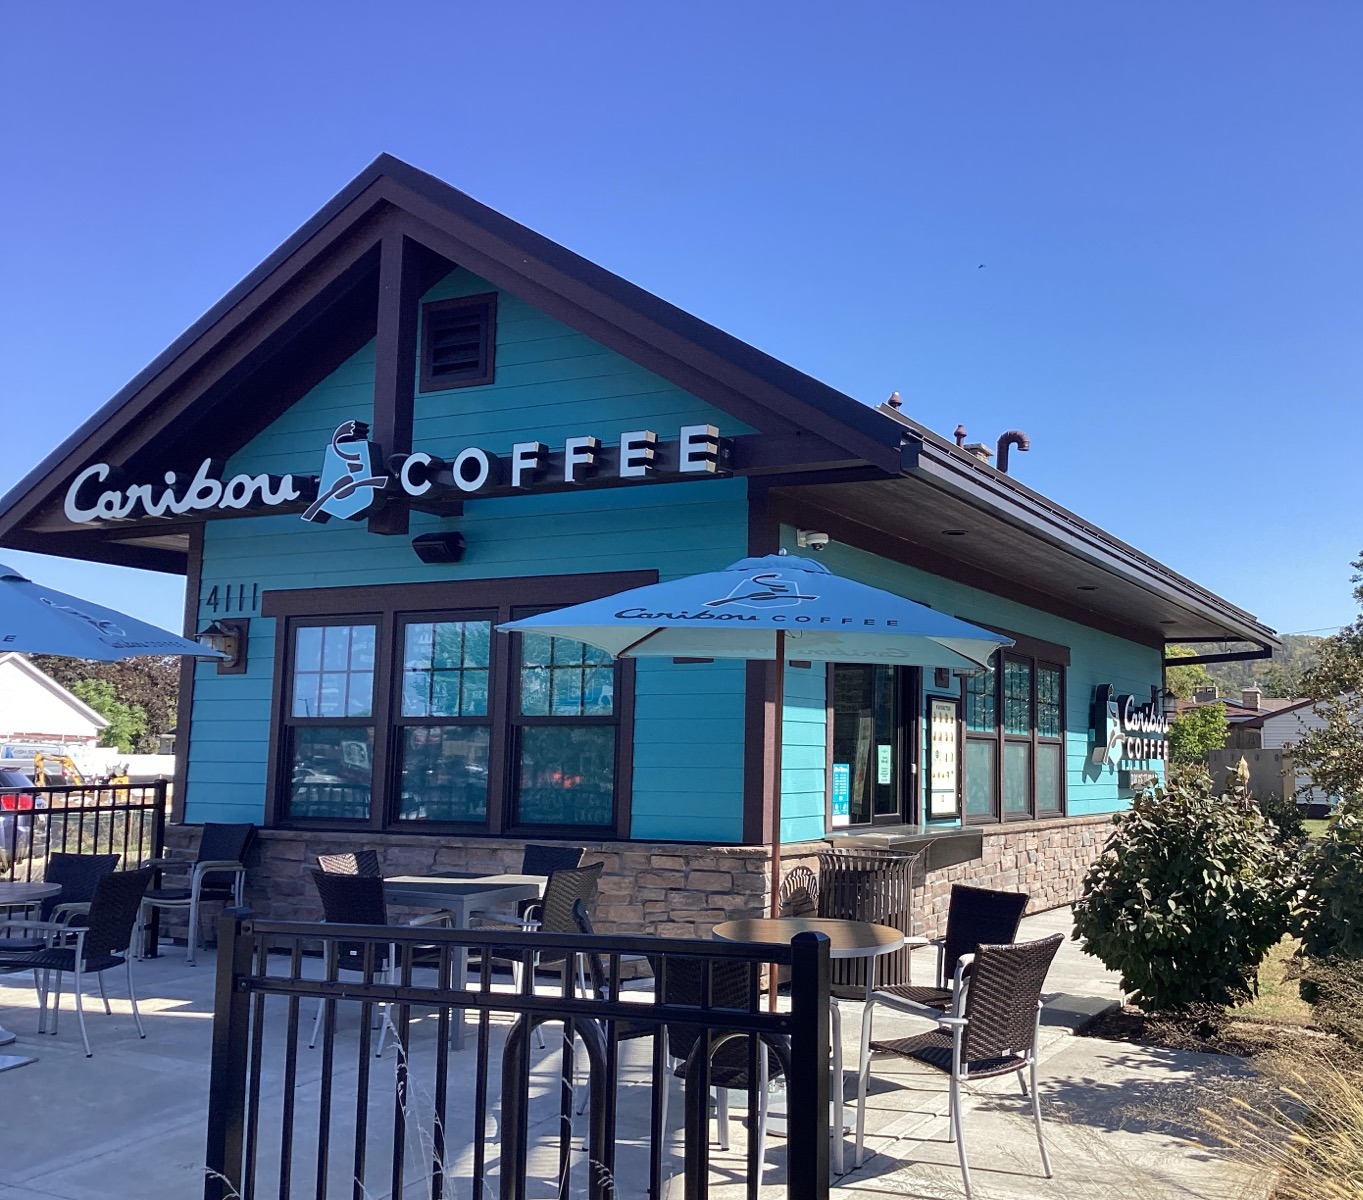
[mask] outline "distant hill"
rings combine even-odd
[[[1271,660],[1254,660],[1210,665],[1207,670],[1223,696],[1237,696],[1244,687],[1257,683],[1267,697],[1299,697],[1301,675],[1318,661],[1318,646],[1322,639],[1306,635],[1283,635],[1283,650]],[[1198,646],[1199,653],[1216,652],[1210,644]],[[1224,649],[1235,648],[1226,643]]]

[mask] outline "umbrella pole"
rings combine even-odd
[[[775,638],[776,668],[774,695],[775,709],[773,727],[774,732],[773,765],[774,785],[771,854],[771,887],[769,909],[770,918],[778,918],[780,914],[780,865],[781,843],[783,714],[784,704],[785,630],[777,629]],[[769,968],[768,1006],[770,1011],[776,1013],[779,992],[778,971],[775,966]]]
[[[779,917],[782,797],[782,761],[785,657],[785,630],[777,629],[775,636],[776,668],[774,692],[775,709],[773,726],[774,732],[773,763],[774,786],[771,866],[772,878],[769,913],[772,918]]]

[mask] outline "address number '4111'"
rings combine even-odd
[[[215,584],[203,600],[203,607],[215,613],[244,613],[257,611],[259,602],[259,583],[229,583],[222,585]]]

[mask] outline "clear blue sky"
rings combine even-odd
[[[6,167],[0,198],[0,403],[5,431],[0,487],[6,489],[375,156],[389,150],[685,308],[871,404],[898,388],[911,416],[946,434],[960,421],[981,441],[1021,426],[1034,440],[1014,469],[1023,480],[1287,632],[1335,626],[1353,617],[1347,564],[1363,546],[1358,458],[1363,441],[1363,5],[1342,2],[859,4],[756,3],[600,4],[10,5],[0,54],[0,108]],[[179,581],[6,553],[42,578],[175,627],[181,603]]]

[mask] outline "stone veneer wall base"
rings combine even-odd
[[[708,937],[713,926],[725,920],[766,915],[771,879],[769,850],[762,847],[649,843],[589,842],[584,862],[605,862],[594,918],[599,932]],[[320,920],[321,912],[311,874],[317,855],[369,847],[379,848],[385,874],[422,874],[444,870],[492,873],[519,870],[524,842],[501,839],[472,839],[460,842],[419,835],[260,830],[250,865],[245,902],[260,918],[280,920]],[[917,932],[933,937],[943,934],[952,883],[1029,892],[1031,914],[1066,905],[1078,897],[1083,876],[1106,842],[1111,815],[984,827],[982,857],[919,876],[915,920]],[[199,827],[177,824],[167,829],[167,850],[192,855],[197,847]],[[783,847],[782,862],[786,871],[800,862],[817,869],[816,855],[825,843],[808,842]],[[184,939],[185,919],[180,913],[162,912],[163,936]]]

